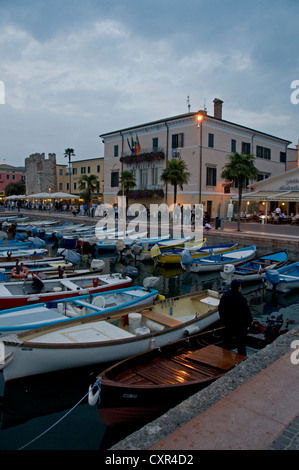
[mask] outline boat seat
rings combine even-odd
[[[96,311],[100,311],[101,313],[101,309],[97,306],[90,304],[92,303],[85,302],[81,300],[75,300],[74,298],[73,303]]]
[[[70,290],[78,290],[79,288],[79,286],[67,279],[61,279],[60,282],[63,286]]]
[[[149,311],[150,310],[145,310],[140,312],[143,316],[158,323],[162,324],[166,326],[171,327],[177,326],[182,324],[182,322],[175,319],[159,313],[153,310]]]

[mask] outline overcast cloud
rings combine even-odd
[[[292,147],[298,143],[299,134],[298,125],[299,106],[291,103],[291,82],[299,79],[299,37],[298,32],[299,2],[295,0],[234,1],[230,0],[76,0],[0,0],[0,80],[5,84],[5,104],[0,104],[0,160],[13,165],[23,165],[26,157],[34,152],[56,153],[58,163],[67,163],[63,156],[64,148],[75,148],[76,159],[103,157],[103,147],[99,134],[187,112],[187,96],[190,95],[191,111],[196,111],[206,105],[209,114],[213,114],[213,100],[216,96],[224,101],[223,118],[292,141]]]

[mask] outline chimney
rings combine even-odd
[[[215,98],[213,102],[214,102],[214,117],[218,119],[222,119],[222,107],[223,101],[219,99]]]

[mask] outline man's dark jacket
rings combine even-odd
[[[228,331],[232,334],[240,335],[246,334],[247,328],[251,324],[252,320],[252,316],[246,299],[241,292],[234,290],[230,290],[225,292],[221,298],[218,309],[220,317]]]

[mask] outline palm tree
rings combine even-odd
[[[82,175],[78,182],[79,184],[79,190],[82,191],[82,196],[89,207],[90,203],[90,202],[92,198],[92,194],[96,192],[99,192],[100,183],[98,180],[96,175],[90,174],[92,175]]]
[[[64,157],[65,157],[69,159],[69,191],[71,194],[71,157],[74,156],[75,156],[74,151],[75,150],[71,148],[67,148],[66,150],[65,148]]]
[[[122,187],[123,194],[125,194],[126,198],[126,207],[128,210],[128,196],[129,190],[135,187],[136,183],[134,174],[130,171],[126,170],[121,173],[120,179],[119,181]]]
[[[183,190],[183,185],[188,183],[191,174],[187,170],[187,166],[184,160],[178,159],[173,159],[166,162],[166,167],[163,171],[161,175],[161,179],[165,184],[169,183],[174,186],[174,205],[176,204],[177,194],[177,187],[179,186],[180,190]]]
[[[258,174],[258,170],[254,165],[255,157],[250,154],[240,154],[236,152],[228,156],[229,160],[224,167],[220,176],[228,182],[232,180],[236,181],[238,184],[238,215],[237,222],[238,220],[237,230],[240,231],[240,217],[242,198],[242,194],[243,186],[247,178],[252,179],[257,179]]]

